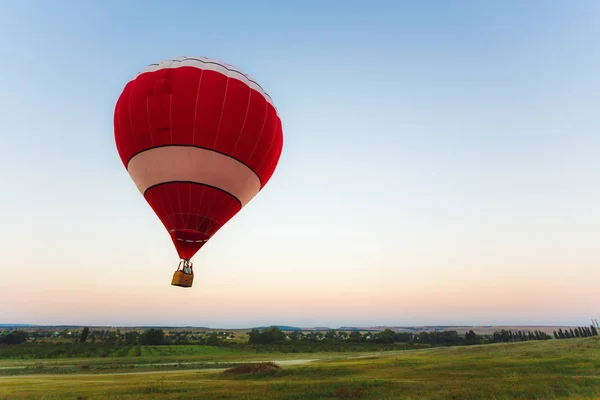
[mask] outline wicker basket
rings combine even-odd
[[[191,274],[187,274],[180,270],[176,270],[174,274],[172,279],[172,283],[170,283],[174,286],[185,287],[191,287],[193,282],[193,277],[194,279],[193,271]]]

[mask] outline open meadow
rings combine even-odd
[[[384,399],[600,399],[600,337],[589,338],[508,343],[355,353],[265,353],[207,346],[157,346],[153,349],[142,347],[143,356],[113,354],[109,357],[61,358],[21,361],[7,358],[0,362],[0,399],[182,399],[340,399],[349,398]],[[224,373],[225,369],[237,364],[260,360],[278,362],[281,368],[267,372],[242,374]]]

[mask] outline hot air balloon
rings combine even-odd
[[[168,232],[180,259],[172,280],[172,285],[191,288],[193,281],[193,267],[191,258],[268,183],[277,166],[282,151],[283,137],[281,120],[271,98],[254,79],[237,68],[221,61],[204,57],[181,57],[150,65],[127,83],[116,104],[114,115],[114,136],[119,156],[133,181]]]

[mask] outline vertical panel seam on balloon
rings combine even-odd
[[[168,201],[171,212],[170,216],[171,215],[172,216],[171,221],[172,219],[173,229],[174,229],[176,225],[176,221],[175,210],[173,206],[173,202],[171,200],[168,191],[167,192],[166,188],[163,188],[167,201]],[[171,145],[172,143],[172,136],[171,138]],[[172,127],[169,127],[169,131],[170,129]]]
[[[251,158],[256,149],[261,138],[263,133],[267,118],[268,114],[269,107],[269,103],[265,101],[265,115],[261,129],[260,133],[257,139],[254,147],[252,151],[248,156],[247,159],[248,165],[249,163]],[[259,178],[259,179],[261,183],[261,190],[262,188],[262,179]],[[256,173],[260,177],[257,170]]]
[[[168,213],[165,202],[159,197],[158,198],[163,208],[164,212],[164,216],[167,220],[170,226],[173,227],[174,225],[174,223],[172,219]],[[163,218],[159,216],[159,218],[160,218],[162,219]]]
[[[149,111],[149,99],[146,95],[146,101],[147,105],[146,109],[147,113],[148,129],[148,134],[150,135],[152,147],[154,146]],[[164,201],[159,197],[158,198],[162,206],[165,214],[164,215],[172,228],[174,225],[174,221],[171,217]],[[169,201],[169,206],[173,212],[173,208],[167,194],[167,198]],[[136,152],[139,152],[140,150],[136,144]],[[160,216],[158,217],[162,220]],[[134,137],[135,139],[135,134]]]
[[[147,114],[148,130],[148,135],[150,136],[151,148],[154,147],[154,143],[153,139],[151,122],[150,117],[150,112],[149,108],[150,96],[147,95],[146,98],[146,110]]]
[[[206,220],[206,217],[200,214],[200,210],[201,210],[205,192],[204,188],[201,193],[201,195],[200,199],[198,203],[198,207],[195,215],[196,215],[204,220],[202,221],[203,223],[205,218]],[[201,226],[203,224],[199,222],[199,226]]]
[[[226,78],[225,93],[224,97],[221,111],[220,116],[219,123],[216,134],[215,135],[215,139],[213,145],[213,149],[216,149],[216,145],[218,138],[219,131],[221,123],[223,111],[227,94],[227,90],[229,82],[229,71],[230,70],[226,69]],[[210,218],[206,229],[209,233],[212,226],[213,220],[214,219]],[[211,207],[214,202],[215,198],[215,196],[213,196],[213,197],[209,204],[209,208]]]
[[[209,208],[211,207],[215,200],[216,195],[213,195],[212,199],[209,204]],[[208,228],[210,228],[213,220],[211,219],[210,218],[209,224],[207,228],[207,230],[209,230]]]
[[[197,215],[202,218],[202,223],[199,223],[199,226],[202,226],[205,220],[207,219],[206,216],[200,214],[204,200],[204,196],[206,191],[204,188],[201,192],[201,195],[200,200],[199,200],[197,209],[196,214]]]
[[[204,70],[199,68],[200,72],[200,77],[199,77],[197,89],[196,94],[196,98],[194,114],[194,118],[192,134],[192,143],[190,143],[194,146],[195,142],[196,122],[197,116],[199,96],[200,88]]]
[[[200,94],[202,77],[203,79],[204,69],[198,68],[200,71],[200,77],[198,82],[195,111],[193,130],[192,139],[192,145],[195,145],[195,136],[197,123],[198,105]],[[198,206],[196,214],[203,219],[202,222],[198,222],[198,227],[200,227],[204,221],[205,217],[200,215],[200,210],[201,210],[205,192],[206,191],[202,189],[200,199],[198,202]],[[197,169],[197,163],[196,166]]]
[[[230,78],[229,75],[229,71],[227,70],[225,90],[224,89],[225,92],[222,104],[219,121],[217,128],[217,131],[215,137],[214,142],[212,147],[215,149],[218,141],[218,137],[220,132],[220,128],[222,121],[225,105],[227,97],[227,92]]]
[[[272,169],[274,173],[274,170],[278,162],[279,157],[280,159],[281,152],[283,145],[283,136],[282,131],[279,126],[281,125],[281,123],[278,116],[277,116],[279,124],[276,129],[274,138],[276,139],[281,138],[281,144],[278,149],[276,147],[274,154],[273,152],[271,159],[272,157],[271,163],[276,165],[271,167],[268,163],[267,165],[267,173]],[[273,145],[272,143],[270,148],[269,149],[269,153],[271,150]],[[256,168],[260,169],[260,165]],[[272,175],[272,172],[269,178],[269,180]],[[266,154],[265,157],[266,159]],[[262,166],[262,161],[261,164]]]
[[[134,147],[138,152],[139,150],[136,138],[136,133],[133,126],[132,116],[131,109],[131,100],[133,88],[135,85],[136,80],[134,80],[131,85],[131,87],[129,91],[128,102],[128,117],[130,125],[131,135],[133,138],[134,143]]]
[[[170,142],[172,146],[174,144],[173,140],[173,136],[172,109],[172,101],[173,97],[172,93],[173,89],[171,86],[171,90],[169,96],[169,124]],[[179,216],[184,228],[186,225],[183,216],[181,213],[182,208],[181,203],[181,197],[179,189],[179,185],[175,185],[176,190],[179,209]],[[174,60],[171,60],[166,72],[167,72],[165,79],[167,81],[164,83],[168,83],[167,79],[172,71]]]
[[[277,127],[274,135],[270,145],[267,151],[263,157],[263,158],[259,164],[257,164],[257,170],[259,170],[269,154],[273,145],[277,139],[279,135],[278,136],[279,131],[278,127]]]
[[[278,121],[278,126],[276,130],[276,134],[280,142],[278,148],[276,148],[274,155],[272,158],[271,165],[267,165],[267,170],[269,174],[269,181],[271,178],[276,168],[282,153],[284,137],[283,136],[283,129],[281,119],[277,115]]]
[[[222,121],[223,115],[224,113],[227,96],[228,86],[230,81],[229,70],[227,70],[227,75],[225,89],[225,93],[224,97],[221,111],[220,116],[219,123],[215,137],[214,144],[213,142],[213,147],[216,151],[217,147],[218,137],[220,132],[220,128]],[[223,204],[224,200],[224,197],[216,208],[216,210],[220,210]]]
[[[252,97],[252,93],[253,89],[248,85],[247,85],[249,90],[248,99],[248,101],[244,118],[239,134],[231,154],[232,157],[235,158],[235,153],[243,132],[247,118]],[[259,181],[262,181],[256,172],[257,171],[252,171],[259,177]],[[262,182],[261,185],[262,187]]]
[[[219,122],[215,136],[214,142],[212,148],[216,150],[216,146],[218,139],[221,124],[225,105],[227,96],[227,92],[229,81],[229,70],[226,69],[227,73],[226,78],[225,93],[224,97],[220,114]],[[211,202],[211,206],[214,201],[214,196],[212,201]],[[209,223],[209,228],[210,226],[210,221]]]
[[[202,226],[204,225],[204,221],[208,219],[210,219],[205,215],[200,214],[200,213],[202,209],[202,205],[203,205],[206,192],[206,189],[203,189],[201,193],[201,197],[199,202],[198,204],[198,208],[196,214],[202,218],[202,223],[198,225]],[[207,228],[204,233],[206,233],[208,232]]]
[[[193,146],[195,142],[194,143],[195,137],[196,123],[198,107],[199,95],[200,86],[203,74],[204,69],[199,69],[200,75],[198,79],[198,83],[196,93],[196,98],[195,102],[193,122],[192,135],[192,139],[190,144]],[[192,205],[191,203],[192,195],[192,191],[190,190],[189,202],[189,206],[190,214],[191,216],[191,209]],[[196,161],[195,168],[195,177],[197,174],[198,163]],[[189,223],[189,216],[186,225]]]

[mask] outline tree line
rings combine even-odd
[[[287,335],[276,327],[272,327],[261,330],[255,329],[248,333],[250,344],[279,344],[289,342],[325,342],[334,343],[338,342],[357,343],[371,343],[382,344],[405,343],[448,346],[457,345],[468,345],[488,343],[539,340],[547,340],[553,338],[549,335],[537,330],[530,332],[503,330],[496,332],[491,336],[487,335],[478,335],[471,329],[463,335],[454,330],[450,330],[414,333],[408,332],[396,332],[388,328],[380,332],[370,332],[362,333],[356,330],[349,333],[342,331],[330,330],[326,332],[314,332],[304,333],[300,331],[294,331]]]
[[[456,330],[412,332],[396,332],[388,328],[379,332],[341,331],[336,330],[303,332],[299,331],[285,332],[276,327],[250,330],[247,342],[233,342],[234,336],[232,332],[199,332],[171,331],[167,333],[162,329],[152,328],[140,332],[131,330],[123,333],[119,330],[90,330],[87,326],[79,332],[62,332],[58,335],[44,331],[28,332],[21,330],[5,331],[0,333],[0,344],[10,345],[24,343],[28,341],[35,343],[38,338],[59,338],[71,340],[76,343],[93,343],[98,342],[108,345],[125,345],[130,346],[149,345],[194,344],[220,346],[271,345],[294,347],[300,349],[312,344],[322,347],[341,348],[350,346],[354,348],[380,346],[387,348],[391,345],[404,344],[412,346],[447,346],[526,341],[556,339],[581,338],[598,335],[597,328],[590,324],[590,327],[579,327],[555,331],[552,336],[538,330],[532,331],[522,331],[502,330],[494,332],[493,335],[478,335],[472,330],[460,335]]]
[[[593,336],[597,336],[598,332],[596,327],[592,325],[588,327],[576,327],[575,329],[571,328],[564,331],[560,328],[557,333],[557,331],[553,331],[553,335],[555,339],[583,338]]]
[[[518,331],[514,332],[510,330],[506,330],[502,329],[501,331],[498,331],[493,334],[492,342],[516,342],[523,341],[544,340],[548,340],[553,338],[544,332],[538,330],[532,331]]]

